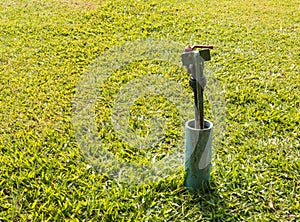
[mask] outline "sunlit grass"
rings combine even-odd
[[[3,0],[0,4],[0,159],[0,221],[58,220],[117,221],[127,220],[140,221],[192,221],[209,220],[246,221],[250,220],[291,221],[299,220],[300,199],[299,122],[300,89],[299,66],[299,2],[286,0],[262,1],[154,1],[97,1],[37,0],[33,1]],[[72,123],[72,101],[78,81],[90,63],[102,53],[124,42],[144,38],[165,39],[181,42],[187,45],[196,43],[214,45],[209,68],[225,89],[226,111],[226,131],[214,154],[211,184],[212,188],[207,194],[190,194],[183,186],[183,170],[158,183],[139,185],[122,184],[96,172],[85,159],[75,139]],[[112,85],[103,88],[106,95],[98,100],[97,122],[108,122],[111,112],[109,104],[111,95],[116,93],[123,76],[116,73],[111,78]],[[151,99],[145,107],[136,104],[132,109],[132,122],[138,120],[139,115],[150,116],[149,106],[167,105],[159,112],[165,115],[175,108],[161,100]],[[132,151],[123,151],[118,139],[99,129],[99,134],[105,138],[107,144],[115,144],[119,157],[139,161]],[[132,71],[155,72],[157,63],[150,67],[147,63],[141,63],[138,70],[129,66],[122,70],[124,76],[134,75]],[[178,73],[172,77],[188,88],[184,75],[180,76],[177,68],[162,69],[163,74]],[[159,149],[169,149],[168,142],[175,141],[176,129],[170,129],[169,138]],[[144,122],[137,123],[143,133]],[[170,121],[176,123],[177,119],[169,115]]]

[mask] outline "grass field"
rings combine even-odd
[[[48,0],[2,0],[0,4],[0,197],[0,221],[210,221],[300,221],[300,146],[299,141],[300,121],[300,79],[299,75],[300,53],[300,3],[296,0],[266,0],[234,1],[230,0],[194,1],[151,1]],[[145,38],[170,40],[188,45],[196,43],[214,45],[209,66],[225,90],[226,112],[226,128],[223,139],[214,150],[213,167],[211,174],[211,189],[206,193],[189,193],[183,185],[184,173],[183,167],[175,174],[159,182],[133,185],[119,182],[96,172],[85,158],[76,140],[72,123],[72,102],[78,82],[90,63],[103,53],[126,42]],[[109,122],[111,100],[126,77],[133,78],[132,73],[152,73],[159,69],[159,63],[152,65],[144,63],[130,65],[112,75],[110,87],[102,86],[104,96],[97,101],[97,120],[98,124]],[[121,150],[125,145],[115,137],[109,124],[104,131],[99,125],[99,133],[116,156],[139,161],[134,152],[129,153]],[[164,100],[159,100],[141,101],[147,110],[157,106],[158,113],[176,113],[176,106],[158,107]],[[188,88],[176,66],[159,70],[164,74],[172,76]],[[133,120],[138,122],[140,115],[151,115],[141,107],[132,108]],[[171,135],[161,149],[168,149],[168,142],[173,141]],[[169,115],[169,121],[176,121],[176,115]]]

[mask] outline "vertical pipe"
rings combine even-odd
[[[210,175],[211,158],[212,148],[212,134],[213,124],[205,119],[204,124],[204,129],[195,129],[195,120],[189,120],[185,126],[185,146],[184,165],[186,172],[186,174],[184,183],[187,188],[191,191],[202,189],[207,189],[209,185]]]
[[[196,124],[195,128],[198,129],[203,129],[204,127],[204,111],[203,102],[204,104],[203,96],[204,84],[202,87],[201,82],[203,78],[204,60],[203,60],[198,51],[198,52],[194,54],[194,58],[195,74],[194,74],[196,81],[196,86],[197,104],[196,103],[198,113],[197,115],[199,118],[199,125],[198,125],[196,117],[195,116],[196,123],[194,124]]]

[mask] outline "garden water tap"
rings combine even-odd
[[[187,188],[191,191],[203,188],[208,188],[210,177],[211,156],[212,150],[212,136],[213,124],[209,121],[204,119],[203,93],[206,83],[206,78],[203,73],[204,67],[204,61],[210,61],[210,49],[214,48],[211,46],[186,46],[181,56],[182,65],[186,67],[190,77],[190,85],[194,94],[194,101],[195,119],[187,121],[185,127],[185,144],[184,167],[186,171],[185,181],[184,183]],[[193,50],[195,49],[202,49],[200,50]]]
[[[195,113],[195,125],[196,129],[203,129],[204,127],[203,101],[203,91],[206,84],[206,78],[203,73],[204,67],[204,61],[210,61],[210,53],[209,49],[213,49],[213,46],[207,46],[197,45],[195,46],[189,46],[185,47],[184,52],[181,57],[182,61],[182,65],[185,66],[190,76],[190,85],[194,93]],[[195,49],[203,49],[201,50],[193,50]]]

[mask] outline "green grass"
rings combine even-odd
[[[199,221],[203,220],[228,221],[300,221],[300,177],[299,126],[300,86],[299,67],[300,47],[299,42],[300,6],[297,0],[230,1],[226,0],[200,1],[144,1],[50,0],[2,0],[0,4],[0,152],[0,221],[58,221],[65,220],[84,221]],[[88,66],[102,53],[124,42],[144,38],[166,39],[191,45],[195,43],[215,45],[209,67],[225,89],[226,109],[226,131],[214,154],[210,192],[191,195],[183,185],[184,170],[157,183],[134,185],[118,182],[95,172],[88,164],[76,141],[72,124],[72,102],[78,81]],[[109,99],[120,86],[122,75],[114,74],[110,80],[115,87],[103,88],[106,96],[97,101],[98,110],[96,122],[108,121],[111,113]],[[113,129],[108,125],[106,131],[99,130],[100,136],[106,139],[106,144],[114,144],[117,157],[140,161],[133,153],[122,151],[122,141],[106,132]],[[155,71],[157,63],[150,67],[146,62],[137,67],[129,66],[119,72],[130,77],[132,70]],[[152,115],[146,111],[150,105],[136,106],[132,109],[133,115]],[[161,98],[157,101],[153,98],[148,101],[155,106],[166,102]],[[161,149],[168,149],[168,142],[172,141],[171,132]],[[163,70],[164,74],[179,73],[171,67]],[[176,109],[170,105],[159,113],[166,113]],[[187,88],[184,78],[175,75],[174,79],[182,81]],[[171,122],[177,120],[170,115]],[[143,128],[145,124],[141,122],[139,127]],[[139,118],[133,116],[132,122]]]

